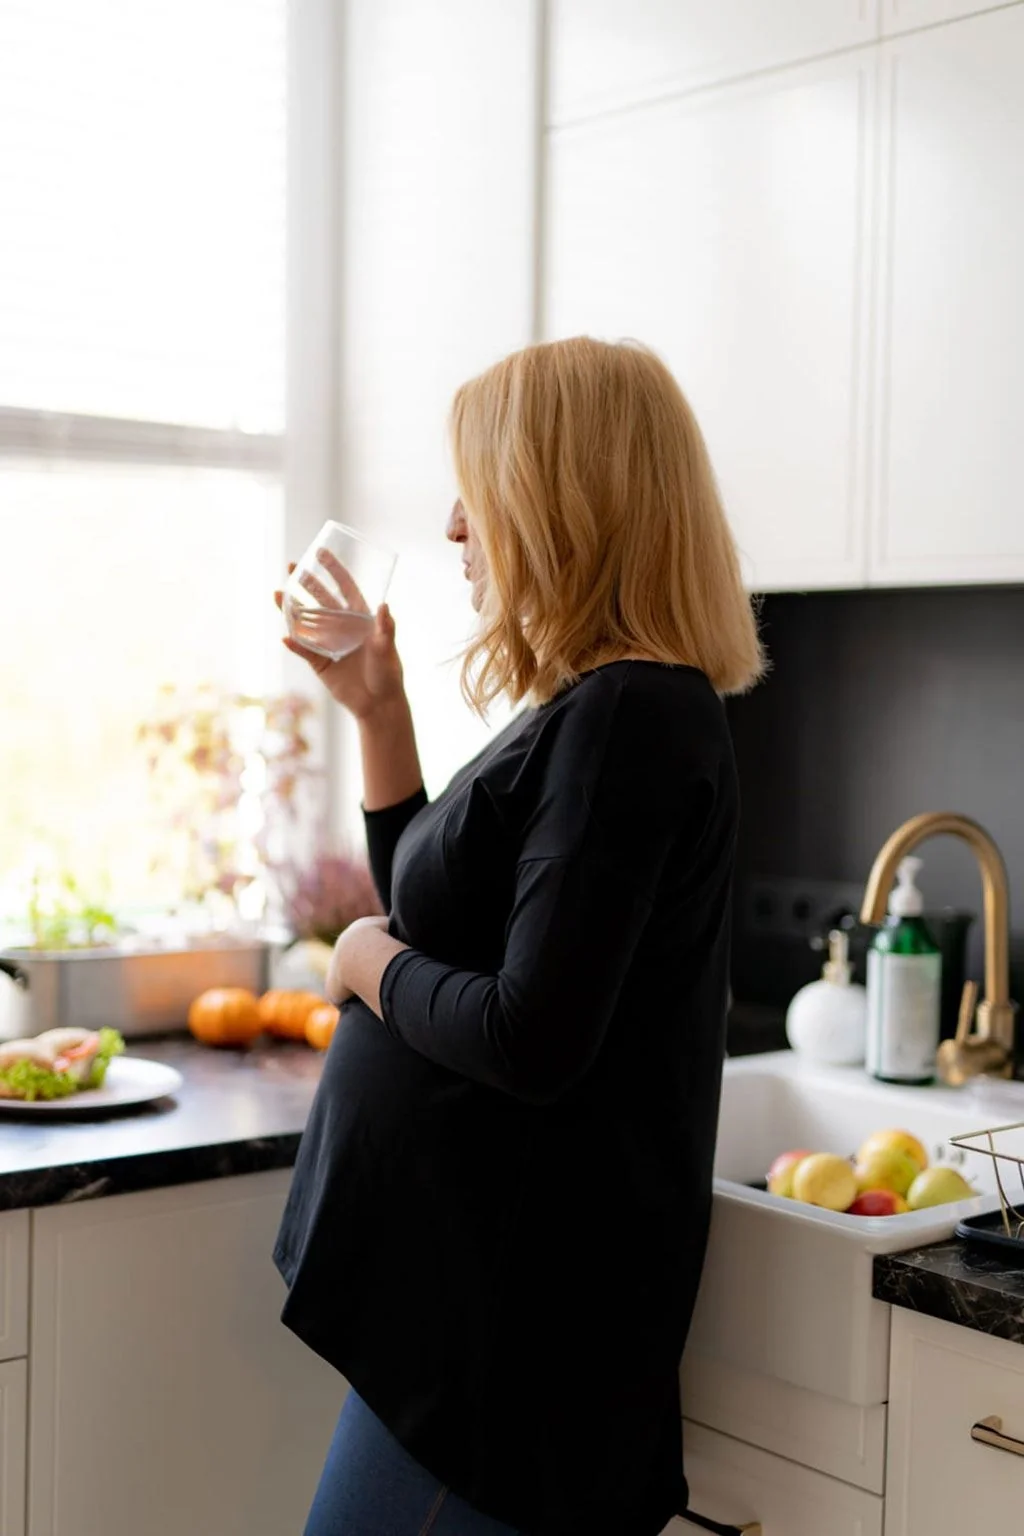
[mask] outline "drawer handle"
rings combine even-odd
[[[1024,1458],[1024,1441],[1013,1438],[1002,1433],[1002,1420],[1000,1416],[994,1415],[983,1419],[973,1425],[970,1433],[973,1440]]]
[[[723,1524],[689,1510],[680,1516],[683,1520],[711,1533],[715,1536],[762,1536],[762,1525],[758,1520],[740,1525]]]

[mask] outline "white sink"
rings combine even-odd
[[[860,1069],[818,1068],[787,1052],[727,1061],[723,1085],[711,1237],[690,1347],[702,1356],[860,1405],[883,1403],[887,1394],[889,1308],[871,1297],[873,1255],[914,1248],[950,1235],[963,1215],[992,1207],[996,1188],[991,1159],[971,1153],[958,1166],[983,1194],[977,1199],[894,1217],[866,1218],[828,1212],[752,1188],[780,1152],[797,1147],[848,1155],[874,1130],[899,1126],[920,1137],[933,1156],[959,1157],[948,1145],[950,1136],[1024,1119],[1024,1085],[980,1082],[963,1089],[895,1087],[877,1083]]]

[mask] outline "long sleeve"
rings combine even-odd
[[[423,1055],[463,1075],[535,1104],[552,1103],[585,1073],[601,1045],[649,917],[670,850],[682,835],[696,844],[712,807],[713,789],[707,778],[692,775],[676,753],[666,756],[660,722],[632,703],[606,719],[571,722],[555,746],[517,858],[514,895],[502,965],[496,975],[456,969],[409,948],[389,962],[381,982],[384,1027]]]
[[[425,789],[421,786],[413,795],[393,805],[372,811],[363,811],[369,863],[378,894],[385,911],[390,911],[393,856],[400,836],[414,816],[429,802]]]

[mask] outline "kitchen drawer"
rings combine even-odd
[[[0,1214],[0,1362],[27,1355],[29,1243],[29,1214],[26,1210]]]
[[[883,1499],[873,1494],[687,1421],[684,1430],[685,1459],[692,1509],[706,1517],[741,1530],[751,1525],[759,1536],[882,1536]],[[698,1536],[699,1528],[681,1516],[668,1525],[663,1536]]]
[[[686,1419],[877,1494],[883,1493],[885,1472],[886,1408],[884,1402],[866,1407],[831,1397],[707,1356],[692,1348],[684,1355],[681,1377],[682,1402]]]
[[[968,1329],[894,1308],[892,1335],[892,1385],[890,1401],[886,1536],[1006,1536],[1021,1529],[1024,1507],[1024,1347]],[[972,1439],[972,1427],[993,1416],[999,1419],[1006,1442],[1002,1448]]]

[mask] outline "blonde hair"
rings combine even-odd
[[[489,568],[480,629],[463,654],[463,692],[480,713],[496,695],[544,703],[586,669],[627,654],[700,668],[721,695],[746,690],[761,676],[764,664],[756,623],[700,429],[676,380],[652,351],[632,342],[612,344],[581,337],[526,347],[460,387],[453,401],[450,426],[456,476],[467,517],[478,534]]]

